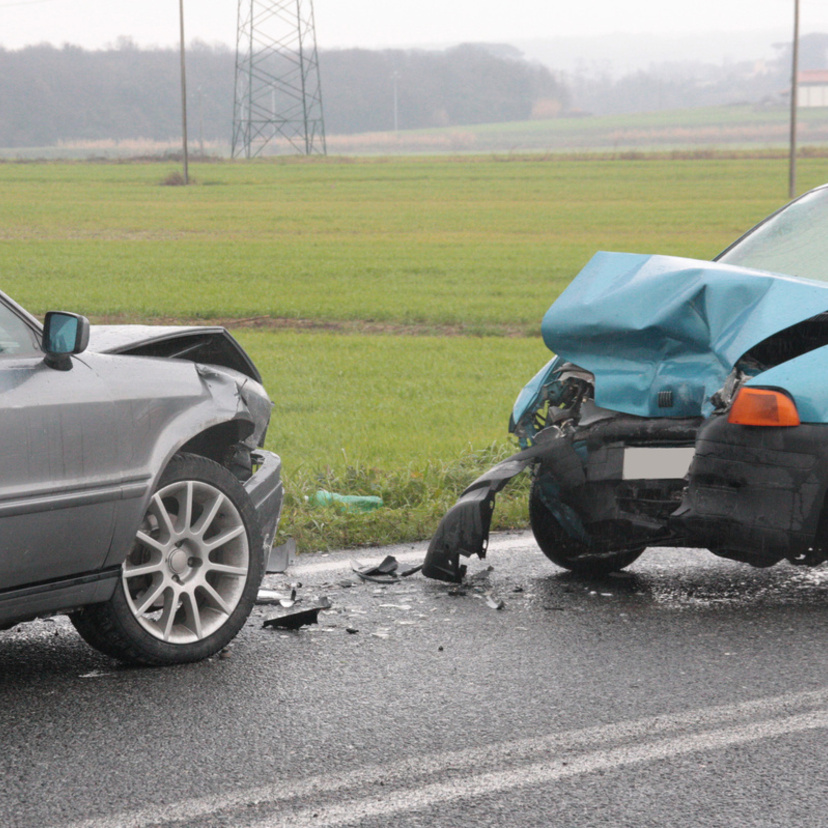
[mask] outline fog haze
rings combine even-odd
[[[511,42],[554,68],[570,69],[576,60],[609,61],[621,71],[663,59],[700,60],[718,62],[771,55],[773,42],[791,38],[793,0],[700,0],[681,6],[661,0],[595,0],[581,4],[536,0],[514,0],[508,3],[484,4],[471,0],[421,0],[418,4],[390,3],[385,0],[314,0],[319,49],[404,47],[441,48],[463,42]],[[143,0],[139,3],[122,0],[0,0],[0,45],[10,50],[45,42],[58,46],[68,43],[96,50],[128,38],[140,46],[172,46],[178,42],[178,4],[175,0]],[[184,0],[186,39],[235,47],[237,0]],[[801,32],[828,31],[828,4],[804,0],[801,15]]]

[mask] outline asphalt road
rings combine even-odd
[[[170,669],[123,668],[85,646],[63,619],[39,621],[0,635],[0,826],[110,828],[132,826],[494,826],[828,826],[825,796],[828,789],[828,571],[781,566],[759,571],[694,550],[650,550],[625,573],[588,583],[548,564],[527,534],[496,537],[486,561],[470,563],[477,582],[460,595],[417,574],[391,586],[360,582],[349,570],[347,553],[303,559],[287,576],[270,576],[269,587],[288,592],[293,581],[304,604],[326,594],[334,606],[319,615],[319,625],[290,633],[261,627],[274,608],[261,605],[228,653],[205,663]],[[390,553],[405,561],[421,560],[424,546],[358,552],[364,563]]]

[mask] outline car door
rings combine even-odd
[[[115,505],[120,494],[116,432],[112,401],[103,383],[80,355],[72,358],[69,370],[58,370],[45,364],[39,341],[39,331],[12,305],[0,300],[0,590],[31,583],[41,583],[93,571],[103,563],[112,537]]]

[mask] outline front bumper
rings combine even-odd
[[[460,555],[470,557],[474,554],[481,558],[485,557],[496,493],[543,453],[573,453],[571,444],[564,440],[557,440],[551,445],[542,443],[518,453],[503,461],[475,480],[461,495],[457,502],[444,516],[429,544],[422,571],[426,577],[449,582],[461,582],[467,568],[460,565]]]
[[[461,582],[465,572],[459,556],[485,558],[495,496],[510,480],[529,466],[537,465],[539,477],[544,483],[545,503],[568,534],[588,544],[592,528],[609,521],[620,521],[629,536],[642,546],[655,537],[663,543],[669,542],[666,517],[679,501],[671,502],[663,518],[647,519],[625,513],[617,500],[622,474],[622,457],[625,446],[692,446],[700,418],[643,418],[619,414],[564,433],[553,427],[538,433],[535,445],[506,459],[473,482],[443,518],[429,545],[422,572],[428,577],[449,582]],[[676,489],[682,481],[660,480]]]
[[[263,538],[263,546],[266,557],[272,546],[281,512],[283,501],[283,484],[281,478],[281,458],[274,453],[262,450],[257,450],[251,453],[255,471],[251,477],[244,483],[244,488],[251,497],[259,522]]]
[[[727,557],[761,566],[773,564],[785,558],[797,563],[818,563],[828,556],[823,515],[828,474],[828,424],[807,424],[785,428],[740,426],[728,423],[724,415],[711,417],[699,431],[695,457],[682,503],[670,521],[673,526],[687,535],[690,543]]]

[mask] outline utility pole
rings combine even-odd
[[[184,171],[184,184],[189,185],[188,162],[187,112],[186,97],[185,51],[184,26],[184,15],[183,0],[179,0],[180,18],[180,47],[182,114],[183,165]]]
[[[395,69],[392,74],[393,86],[393,113],[394,131],[396,134],[399,130],[398,107],[398,86],[399,72]]]
[[[790,128],[789,169],[789,198],[793,199],[796,195],[796,166],[797,144],[797,119],[798,97],[798,66],[799,36],[799,0],[794,0],[794,25],[792,51],[792,72],[791,95]]]

